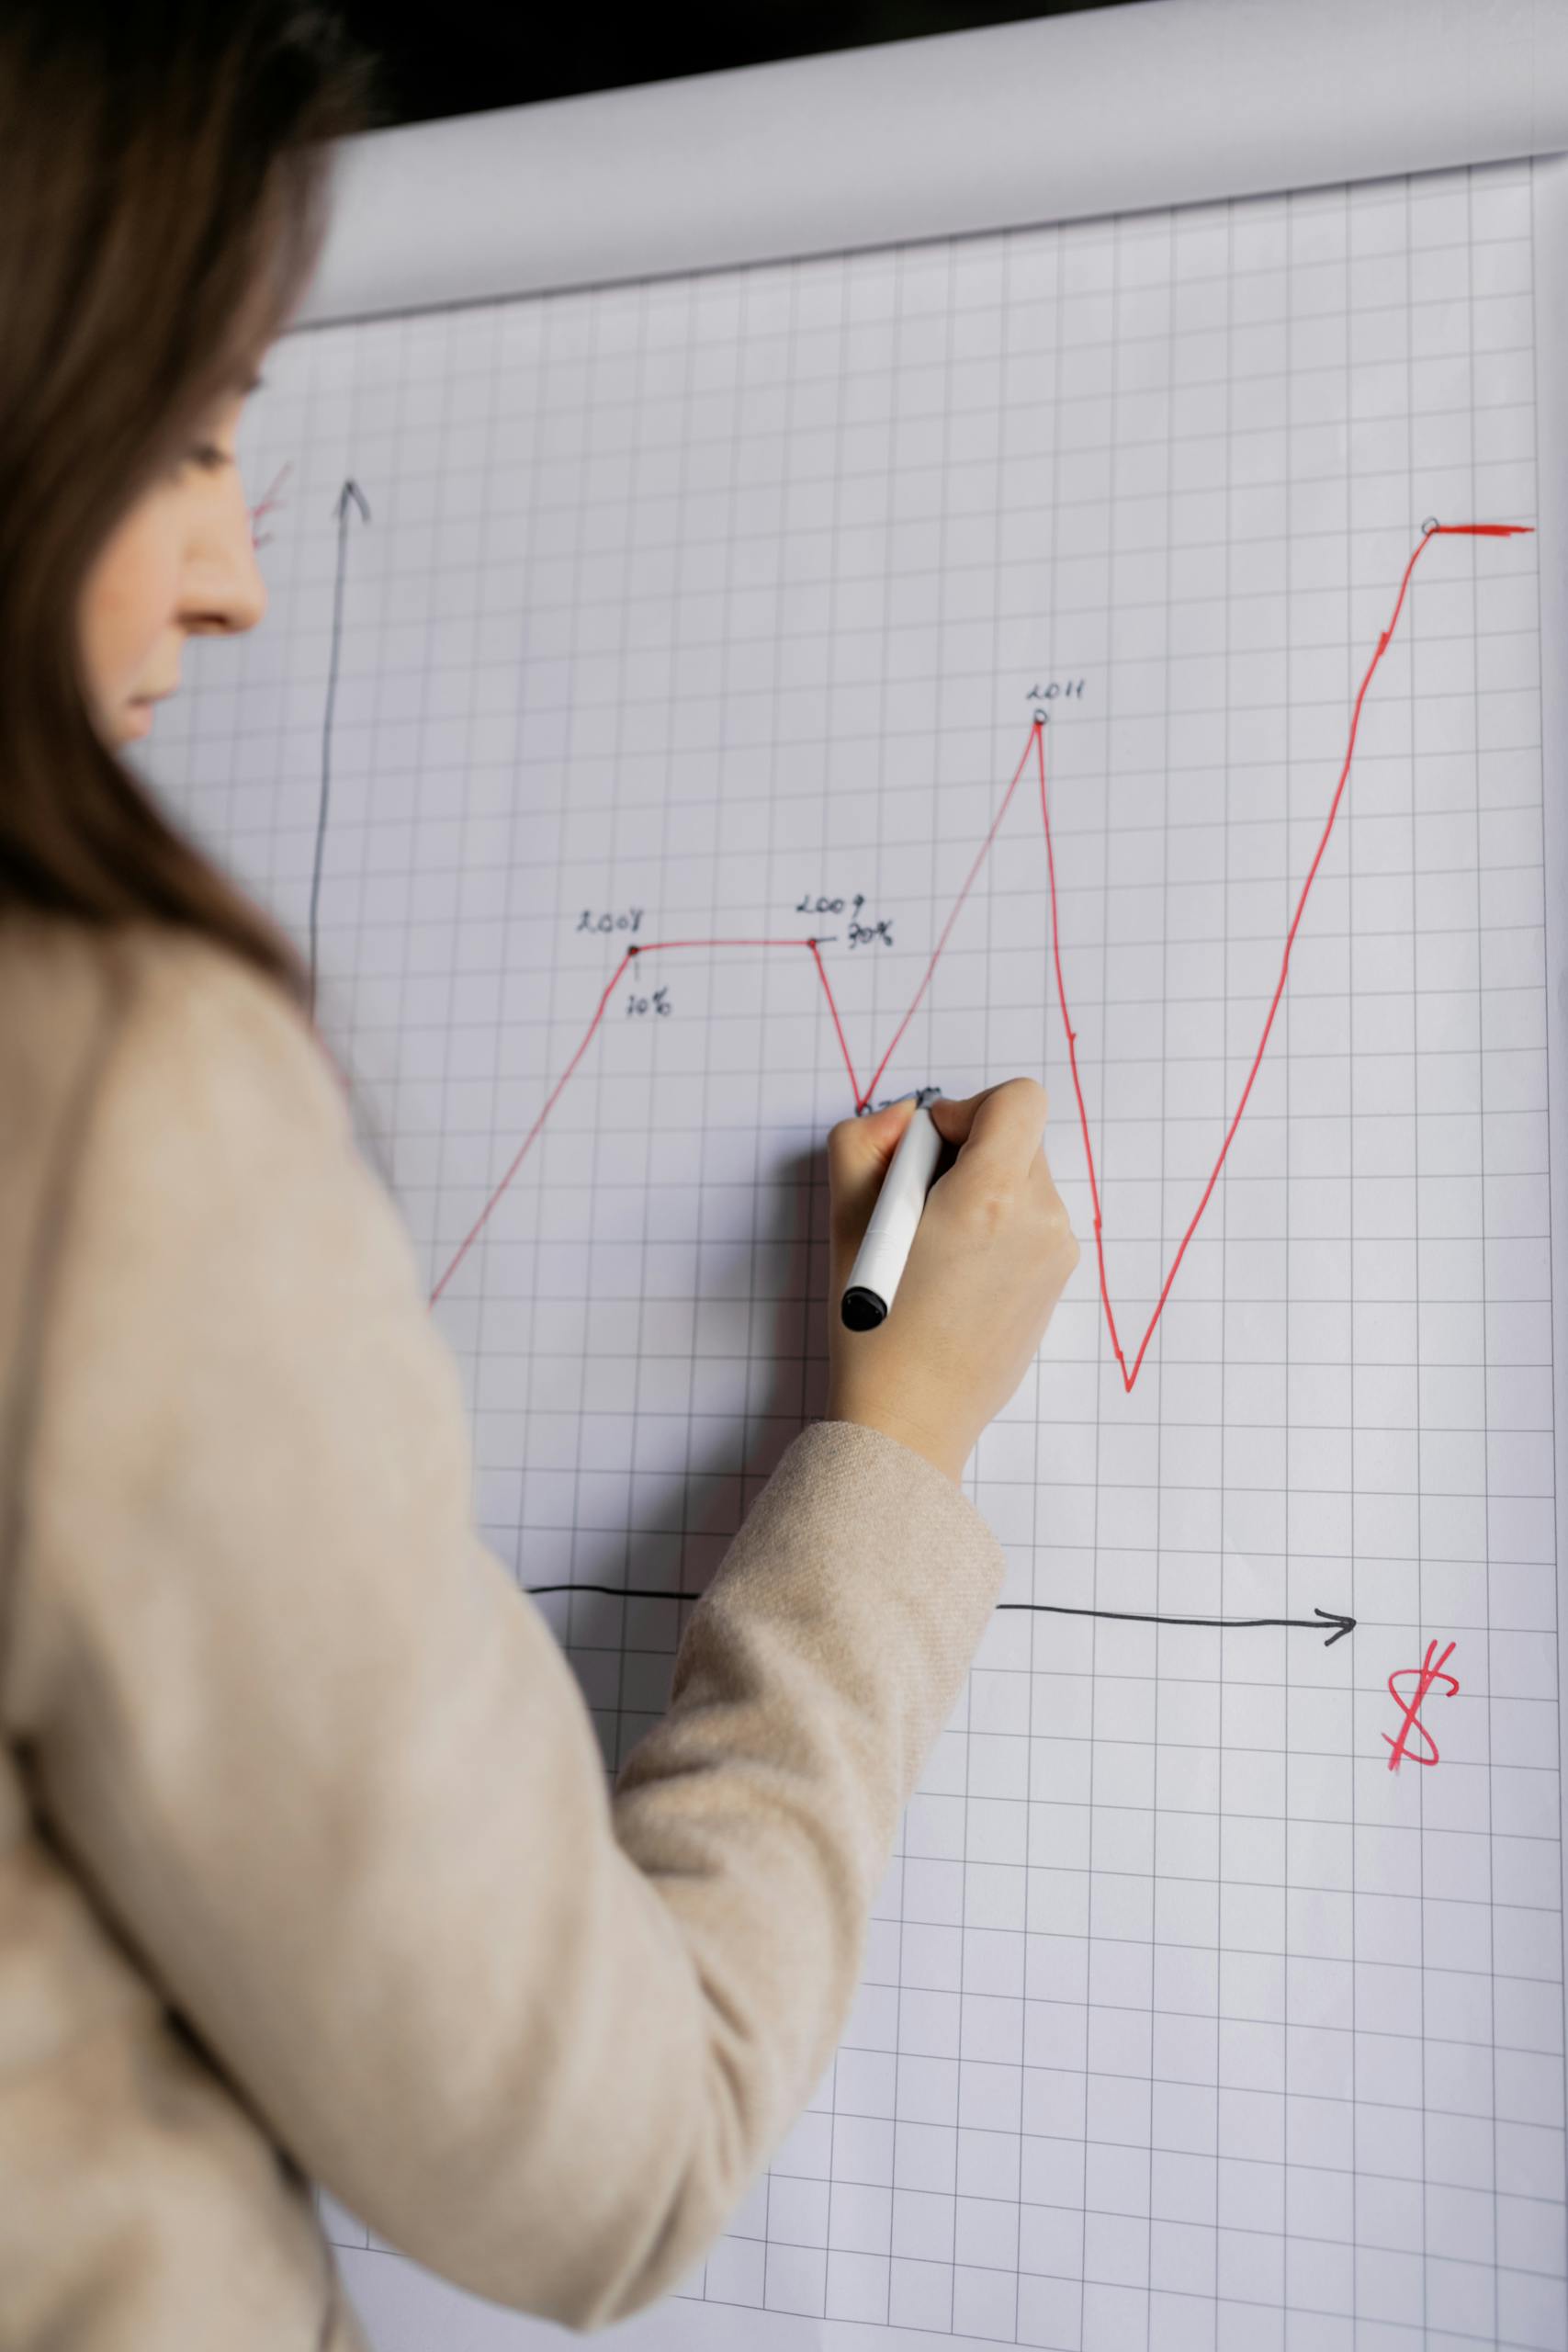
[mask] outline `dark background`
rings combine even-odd
[[[1027,8],[950,0],[706,0],[704,6],[647,0],[623,16],[563,0],[531,8],[516,0],[477,0],[477,5],[437,6],[422,0],[336,0],[337,10],[357,40],[379,58],[378,117],[387,124],[455,115],[837,50],[1124,5],[1127,0],[1051,0]]]

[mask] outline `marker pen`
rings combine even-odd
[[[890,1308],[908,1257],[943,1143],[925,1105],[940,1090],[922,1090],[914,1114],[893,1155],[840,1300],[843,1325],[857,1331],[874,1329],[885,1319]]]

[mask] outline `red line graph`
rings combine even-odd
[[[916,990],[864,1088],[861,1084],[817,938],[714,938],[652,941],[627,948],[612,973],[583,1035],[502,1176],[434,1287],[430,1303],[438,1301],[512,1183],[604,1019],[615,989],[634,960],[656,953],[730,948],[805,950],[811,955],[848,1074],[856,1113],[865,1109],[933,978],[954,924],[987,857],[1021,782],[1032,761],[1036,771],[1046,858],[1052,963],[1089,1177],[1101,1306],[1125,1391],[1132,1391],[1185,1255],[1211,1201],[1260,1069],[1288,978],[1292,952],[1337,822],[1350,775],[1363,706],[1402,616],[1418,560],[1437,537],[1506,537],[1525,534],[1533,526],[1487,523],[1428,524],[1405,563],[1388,623],[1381,633],[1354,697],[1343,761],[1323,826],[1285,937],[1278,977],[1247,1077],[1204,1187],[1166,1273],[1157,1300],[1129,1366],[1119,1333],[1108,1283],[1099,1178],[1063,971],[1059,934],[1056,866],[1051,824],[1043,723],[1037,720],[936,943]]]
[[[285,463],[262,498],[250,511],[252,528],[253,547],[257,549],[268,543],[271,534],[260,534],[258,526],[268,514],[281,507],[283,502],[280,493],[282,485],[292,467],[292,460]]]

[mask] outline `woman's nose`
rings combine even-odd
[[[248,630],[257,626],[265,615],[267,603],[267,592],[256,560],[251,525],[247,510],[243,537],[236,554],[234,576],[230,591],[231,626],[236,631]]]
[[[220,515],[210,517],[190,568],[185,616],[188,627],[209,632],[240,633],[255,628],[265,615],[267,590],[257,563],[252,520],[236,469],[228,477],[230,491]]]

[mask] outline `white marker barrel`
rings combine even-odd
[[[876,1327],[888,1313],[908,1257],[942,1148],[942,1139],[923,1102],[918,1105],[892,1159],[841,1298],[840,1314],[847,1328],[865,1330]]]

